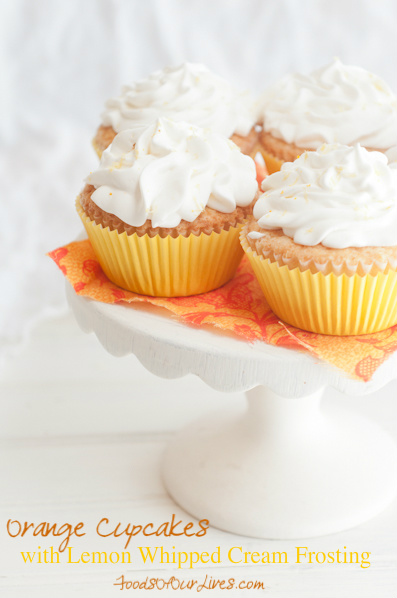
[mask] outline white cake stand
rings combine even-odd
[[[170,494],[186,511],[200,519],[208,519],[211,525],[227,531],[254,537],[287,539],[323,535],[352,527],[374,516],[387,506],[397,493],[397,449],[389,435],[371,421],[341,409],[327,415],[320,410],[320,401],[324,387],[330,385],[348,394],[359,395],[374,391],[395,377],[397,357],[391,357],[376,373],[372,381],[365,383],[350,379],[345,374],[303,353],[271,346],[258,342],[253,345],[212,329],[196,329],[170,317],[165,310],[148,307],[103,304],[77,295],[67,282],[67,297],[79,324],[85,332],[94,332],[107,351],[116,356],[133,353],[150,372],[166,378],[177,378],[193,372],[214,389],[226,391],[247,391],[248,407],[244,415],[238,416],[223,412],[215,417],[205,418],[181,432],[167,448],[163,468],[164,482]]]

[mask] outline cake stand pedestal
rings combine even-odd
[[[181,507],[199,519],[208,519],[211,525],[227,531],[254,537],[288,539],[322,535],[347,529],[367,520],[383,510],[397,494],[397,448],[388,434],[372,422],[348,410],[321,411],[322,390],[329,385],[353,396],[373,392],[395,377],[397,359],[394,355],[377,371],[370,383],[349,379],[344,373],[303,353],[259,343],[251,344],[213,329],[193,328],[170,317],[165,311],[149,306],[103,304],[77,295],[67,282],[67,296],[80,327],[86,332],[94,332],[107,351],[116,356],[134,353],[147,369],[158,376],[173,378],[193,373],[215,389],[226,391],[246,391],[248,409],[240,416],[224,412],[207,417],[180,432],[167,448],[163,466],[164,482],[170,494]]]

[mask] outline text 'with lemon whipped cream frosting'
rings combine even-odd
[[[233,142],[218,135],[209,129],[202,129],[189,123],[176,122],[167,118],[160,118],[139,135],[136,129],[128,130],[118,134],[110,146],[103,153],[100,165],[87,179],[87,183],[96,187],[90,199],[103,210],[115,215],[127,224],[138,227],[150,219],[152,227],[176,227],[183,220],[192,223],[207,206],[220,212],[231,213],[238,206],[248,206],[253,200],[257,191],[255,164],[252,159],[242,153]]]
[[[358,143],[369,149],[386,150],[396,143],[397,135],[397,97],[380,77],[358,66],[345,65],[336,57],[330,64],[307,75],[297,73],[286,76],[262,95],[262,114],[264,130],[277,138],[306,149],[315,149],[324,143],[339,143],[347,145]]]
[[[262,185],[263,194],[259,198],[254,208],[254,215],[261,229],[270,230],[280,229],[297,244],[309,246],[320,244],[329,248],[340,249],[350,247],[376,247],[397,246],[397,170],[389,167],[386,155],[379,152],[369,152],[358,144],[352,147],[336,144],[324,145],[315,152],[306,152],[293,163],[285,163],[280,171],[266,178]],[[260,238],[262,234],[254,231],[250,233],[250,238]]]

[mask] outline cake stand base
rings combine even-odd
[[[247,536],[274,539],[288,539],[317,536],[336,532],[353,527],[371,518],[385,508],[397,494],[397,448],[388,434],[372,422],[344,409],[326,413],[320,409],[321,390],[300,399],[286,399],[263,387],[257,387],[247,392],[248,408],[243,415],[231,417],[224,413],[193,424],[178,435],[168,448],[165,457],[163,473],[166,487],[175,501],[191,514],[200,519],[208,519],[212,527]]]
[[[210,416],[178,435],[167,450],[164,465],[164,479],[169,492],[183,508],[200,519],[209,519],[211,525],[232,532],[254,537],[286,539],[321,535],[347,529],[371,518],[388,505],[397,493],[397,448],[387,433],[371,422],[346,410],[322,411],[319,406],[323,387],[331,386],[348,395],[364,395],[382,387],[397,376],[397,353],[391,356],[376,372],[370,382],[363,383],[307,354],[258,342],[251,344],[213,330],[191,327],[150,306],[108,305],[79,296],[67,282],[67,296],[80,326],[87,332],[94,332],[107,351],[116,356],[134,354],[149,371],[162,377],[173,378],[193,373],[212,387],[227,392],[247,391],[248,408],[244,415],[234,417],[227,413]]]

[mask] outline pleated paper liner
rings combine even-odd
[[[313,274],[310,270],[289,269],[287,265],[281,265],[259,255],[249,247],[244,231],[241,234],[241,242],[269,305],[273,312],[287,323],[301,329],[322,334],[343,336],[368,334],[386,329],[397,323],[397,272],[391,269],[386,273],[347,276],[345,273],[337,275],[332,272],[325,275],[320,271]]]
[[[206,234],[162,238],[158,235],[151,237],[112,231],[97,224],[85,214],[77,200],[76,207],[101,266],[107,277],[118,286],[139,294],[160,297],[172,297],[196,295],[218,288],[230,280],[234,275],[243,253],[239,240],[239,233],[241,226]]]

